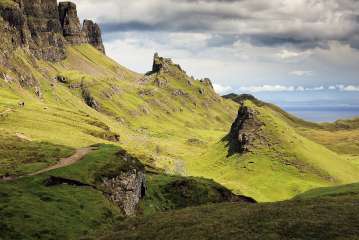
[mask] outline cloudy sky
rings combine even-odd
[[[163,56],[172,58],[191,74],[197,78],[210,77],[219,93],[233,92],[250,92],[256,94],[272,92],[277,93],[310,92],[319,96],[318,92],[347,92],[351,95],[359,94],[359,1],[355,0],[135,0],[76,0],[81,18],[95,19],[102,26],[107,53],[124,65],[139,72],[146,72],[151,68],[153,53],[158,52]]]

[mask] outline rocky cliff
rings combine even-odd
[[[67,44],[81,44],[88,43],[105,53],[103,45],[100,28],[91,21],[85,20],[82,27],[77,14],[76,5],[70,2],[62,2],[58,4],[56,0],[11,0],[3,2],[5,3],[0,2],[0,29],[2,33],[0,48],[1,52],[5,55],[10,53],[18,47],[28,48],[31,53],[39,59],[50,61],[59,61],[66,58],[66,53],[65,48]]]
[[[261,137],[261,128],[264,124],[257,118],[255,111],[247,106],[245,106],[244,102],[241,102],[237,117],[231,127],[230,133],[226,137],[229,143],[229,155],[237,153],[244,153],[249,152],[255,141]]]

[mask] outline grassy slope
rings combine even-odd
[[[230,100],[222,100],[207,86],[197,81],[192,81],[192,86],[188,86],[189,77],[173,66],[168,73],[164,73],[157,77],[167,80],[168,86],[162,89],[154,85],[155,76],[147,78],[124,68],[87,45],[68,48],[69,58],[60,63],[34,62],[23,51],[17,51],[13,63],[32,73],[40,81],[44,97],[41,101],[28,91],[21,88],[14,84],[5,84],[0,78],[0,111],[7,112],[0,117],[0,129],[6,129],[10,136],[19,131],[37,142],[43,141],[53,144],[72,148],[81,147],[100,142],[109,143],[101,136],[115,134],[121,135],[120,144],[131,153],[139,157],[147,164],[164,169],[168,173],[206,177],[214,179],[238,193],[242,193],[261,201],[271,201],[287,199],[314,187],[328,186],[359,181],[356,156],[345,157],[303,136],[298,126],[282,112],[273,107],[263,106],[259,107],[249,102],[250,107],[256,109],[261,119],[267,124],[263,131],[271,146],[257,146],[253,153],[243,156],[236,155],[228,158],[225,143],[220,141],[227,133],[239,106]],[[69,84],[75,85],[84,83],[101,107],[101,112],[97,112],[84,104],[80,89],[70,89]],[[69,83],[63,84],[52,81],[58,74],[68,78]],[[189,94],[184,96],[173,96],[175,89]],[[25,101],[25,109],[16,106],[21,99]],[[200,88],[205,88],[206,95],[199,94]],[[312,127],[306,126],[307,130],[318,131]]]
[[[114,222],[122,221],[124,217],[119,208],[109,201],[101,191],[100,180],[103,176],[117,175],[120,171],[130,168],[143,168],[138,161],[124,161],[117,153],[122,149],[113,145],[99,145],[99,149],[89,154],[82,160],[71,166],[51,171],[37,176],[22,178],[15,181],[5,182],[0,182],[0,228],[0,239],[78,239],[84,236],[91,235],[95,232],[107,232]],[[167,187],[179,181],[190,181],[182,177],[168,176],[161,174],[152,175],[148,179],[148,192],[141,204],[140,212],[147,214],[166,210],[175,209],[207,203],[229,201],[221,196],[222,192],[228,190],[210,180],[190,178],[191,186],[181,193]],[[98,188],[73,186],[65,184],[47,187],[44,182],[50,175],[75,180]],[[187,193],[195,193],[188,198]]]
[[[260,201],[271,201],[288,199],[302,192],[315,187],[357,182],[359,179],[358,169],[356,165],[345,157],[327,149],[323,146],[302,136],[287,120],[275,110],[267,106],[258,107],[248,100],[247,105],[256,111],[259,118],[266,124],[263,130],[263,134],[269,143],[269,146],[259,145],[252,152],[241,156],[237,155],[227,158],[227,148],[225,142],[219,142],[210,147],[209,151],[198,157],[189,161],[189,167],[194,175],[210,177],[214,179],[236,191],[241,191],[243,194],[251,196]]]
[[[112,232],[104,235],[103,240],[129,239],[155,239],[159,240],[166,239],[196,239],[205,240],[214,239],[243,240],[266,239],[270,240],[285,239],[295,239],[318,240],[337,239],[354,240],[358,238],[359,232],[359,215],[358,195],[352,196],[330,197],[317,199],[290,201],[253,205],[223,204],[208,205],[195,208],[189,208],[173,212],[156,214],[149,217],[139,217],[127,220],[117,224]]]
[[[295,197],[295,199],[310,199],[328,197],[349,196],[359,195],[359,183],[353,183],[355,184],[343,185],[334,187],[320,188],[311,190],[301,194]]]

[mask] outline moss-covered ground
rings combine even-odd
[[[208,240],[212,239],[245,240],[264,239],[269,240],[286,239],[321,240],[334,239],[357,240],[359,235],[359,215],[358,195],[344,195],[340,196],[317,198],[302,200],[295,200],[273,203],[264,203],[257,205],[244,205],[229,203],[208,205],[164,213],[158,213],[150,216],[131,218],[116,224],[112,232],[103,234],[93,239],[111,240],[122,239],[156,239],[160,240],[171,239],[193,239]]]

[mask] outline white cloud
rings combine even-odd
[[[312,55],[312,51],[309,50],[302,52],[291,51],[289,50],[284,49],[280,52],[275,55],[279,57],[279,58],[284,60],[297,58],[302,57],[307,57],[311,55]]]
[[[228,86],[222,86],[224,85],[214,83],[213,86],[216,92],[217,93],[221,95],[231,92],[233,90],[232,87]]]
[[[295,70],[288,73],[291,75],[292,75],[300,77],[309,76],[313,76],[314,72],[313,71],[301,70]]]
[[[239,92],[250,92],[254,93],[259,92],[278,92],[295,91],[296,89],[296,87],[292,86],[274,85],[264,85],[260,86],[255,86],[243,87],[239,88]]]
[[[261,86],[254,86],[242,87],[237,90],[240,92],[248,92],[252,93],[263,92],[294,92],[313,91],[323,91],[327,89],[323,86],[312,87],[294,86],[274,85],[263,85]],[[359,86],[356,88],[354,86],[350,86],[346,87],[344,86],[340,88],[344,91],[349,91],[351,88],[351,91],[355,91],[355,89],[359,90]],[[339,89],[339,87],[334,87],[335,89],[333,90]]]
[[[344,87],[341,89],[344,91],[352,92],[356,92],[359,91],[359,86],[349,85]]]

